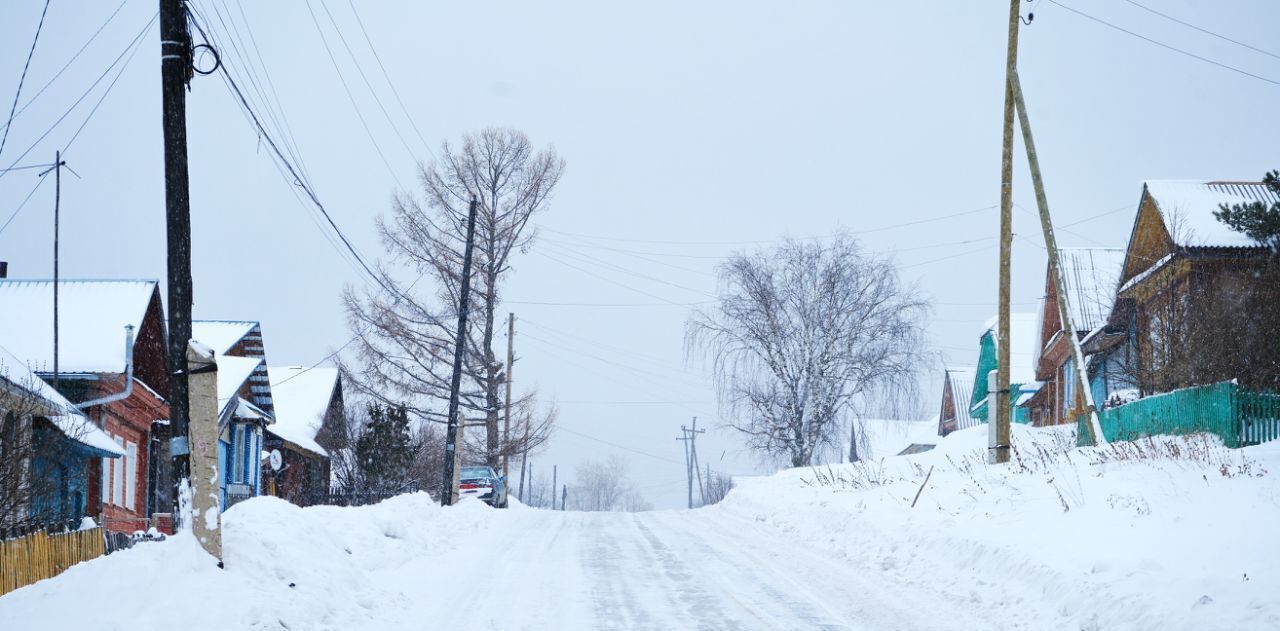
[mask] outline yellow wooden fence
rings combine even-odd
[[[101,527],[60,534],[49,535],[42,531],[18,538],[0,541],[0,595],[59,574],[74,564],[101,556],[105,553],[105,544]]]

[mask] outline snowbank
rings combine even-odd
[[[1280,629],[1280,549],[1275,540],[1280,519],[1280,497],[1271,470],[1280,469],[1280,443],[1230,451],[1213,437],[1161,438],[1100,448],[1074,448],[1074,434],[1068,429],[1035,429],[1015,425],[1016,461],[1007,466],[985,464],[986,426],[952,433],[932,452],[849,465],[789,470],[770,477],[746,479],[716,508],[772,527],[900,580],[940,584],[1020,628],[1043,628],[1043,620],[1054,620],[1053,628],[1109,629]],[[914,509],[910,505],[931,466],[933,471]]]
[[[422,493],[396,497],[373,506],[356,508],[326,507],[299,508],[275,497],[258,497],[238,504],[224,513],[225,570],[220,569],[189,534],[180,534],[164,542],[140,544],[129,550],[74,566],[58,577],[0,596],[0,627],[18,629],[73,629],[115,631],[176,628],[185,630],[292,629],[297,630],[370,628],[369,611],[380,604],[401,602],[422,587],[404,577],[442,570],[430,567],[431,561],[504,516],[477,501],[465,501],[446,510]]]

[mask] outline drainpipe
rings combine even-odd
[[[126,361],[126,379],[124,389],[120,392],[74,405],[77,409],[82,410],[93,406],[102,405],[125,399],[131,395],[133,388],[133,375],[134,371],[133,350],[134,341],[132,325],[126,325],[125,345]]]

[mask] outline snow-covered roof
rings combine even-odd
[[[1233,230],[1214,216],[1221,204],[1237,204],[1259,202],[1269,205],[1280,201],[1280,197],[1263,183],[1257,182],[1206,181],[1192,180],[1157,180],[1144,182],[1144,194],[1152,199],[1173,239],[1178,245],[1188,247],[1263,247],[1257,241],[1243,233]]]
[[[48,418],[61,431],[71,439],[102,452],[122,456],[124,452],[109,435],[92,423],[64,396],[38,376],[24,363],[3,347],[0,347],[0,381],[8,382],[11,386],[30,392],[41,399],[52,414]]]
[[[1070,316],[1077,331],[1090,331],[1104,325],[1109,317],[1118,286],[1126,252],[1119,248],[1061,248],[1059,252],[1061,273],[1071,311]]]
[[[258,326],[258,322],[251,321],[197,320],[192,323],[192,337],[209,347],[218,355],[224,354],[251,331],[254,327]]]
[[[217,391],[219,403],[224,404],[238,394],[241,388],[259,365],[263,363],[262,358],[252,358],[233,356],[220,355],[216,357],[217,369]]]
[[[157,285],[155,280],[59,280],[59,371],[71,373],[121,373],[125,371],[125,325],[133,325],[136,336]],[[49,280],[6,280],[0,282],[0,342],[37,372],[51,372],[53,361],[53,282]]]
[[[970,415],[969,405],[972,395],[975,367],[953,367],[945,369],[945,378],[949,384],[952,398],[952,406],[955,411],[956,421],[956,430],[965,429],[976,424]]]
[[[325,450],[315,442],[315,436],[330,405],[339,376],[338,369],[333,367],[314,367],[309,369],[299,366],[277,367],[268,368],[274,404],[276,423],[269,429],[272,433],[303,448],[321,455],[327,455]]]
[[[1035,312],[1010,314],[1010,334],[1012,341],[1009,348],[1010,358],[1010,382],[1015,384],[1035,381],[1035,362],[1039,338],[1039,314]],[[988,323],[984,333],[990,332],[998,350],[999,342],[996,319],[992,318]]]

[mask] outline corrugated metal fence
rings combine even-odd
[[[1206,432],[1218,435],[1228,447],[1238,447],[1280,439],[1280,394],[1247,391],[1231,381],[1189,388],[1143,398],[1133,402],[1099,412],[1099,418],[1105,435],[1109,441],[1132,440],[1152,435]],[[1084,418],[1077,420],[1081,443],[1087,435]]]
[[[106,552],[102,528],[94,528],[50,535],[42,530],[20,537],[0,541],[0,595],[59,574],[74,564],[101,556]]]

